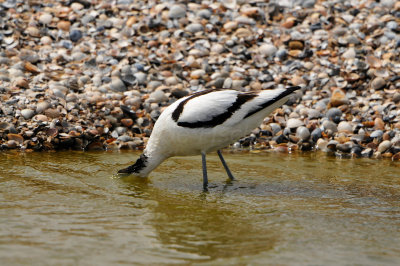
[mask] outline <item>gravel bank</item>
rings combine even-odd
[[[11,0],[0,3],[0,149],[43,150],[74,149],[142,149],[151,133],[152,127],[162,110],[177,99],[199,90],[214,88],[231,88],[244,91],[266,89],[278,86],[302,85],[302,90],[249,136],[234,144],[232,148],[272,149],[284,152],[299,150],[321,150],[342,157],[366,157],[400,159],[400,2],[388,0],[374,1],[318,1],[314,0],[248,1],[202,1],[186,4],[180,2],[119,0],[110,4],[105,1],[32,1]]]

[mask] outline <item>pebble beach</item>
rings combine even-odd
[[[204,89],[227,88],[243,91],[257,91],[279,87],[302,86],[287,103],[272,114],[250,135],[233,144],[230,149],[273,150],[278,152],[321,151],[341,158],[364,157],[400,160],[400,2],[392,0],[326,1],[317,0],[245,1],[140,1],[130,0],[100,1],[96,0],[44,1],[2,0],[0,7],[0,150],[43,151],[68,149],[79,150],[100,150],[143,149],[151,133],[153,125],[164,108],[180,98]]]

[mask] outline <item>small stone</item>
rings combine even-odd
[[[167,100],[168,99],[164,92],[162,90],[159,90],[152,92],[149,97],[150,102],[152,102],[159,103]]]
[[[53,108],[50,108],[44,111],[44,112],[46,116],[52,118],[56,118],[60,117],[61,114],[60,113],[57,109]]]
[[[126,127],[131,127],[133,124],[133,120],[129,118],[125,119],[121,119],[121,123]]]
[[[287,128],[291,129],[293,128],[297,128],[304,125],[303,121],[299,120],[301,119],[294,118],[290,118],[289,120],[288,118],[287,125],[286,123]]]
[[[342,144],[338,144],[336,145],[336,149],[344,153],[350,153],[352,147],[349,143],[346,143]]]
[[[35,121],[39,121],[46,122],[49,120],[47,116],[45,115],[39,114],[35,116],[34,119]]]
[[[391,146],[392,145],[390,141],[388,140],[384,140],[386,141],[381,142],[378,147],[378,149],[377,147],[378,152],[383,153],[388,150]]]
[[[400,159],[400,152],[397,153],[392,156],[392,161],[399,161]]]
[[[70,31],[70,40],[73,42],[78,42],[82,37],[83,36],[81,31],[79,30],[74,29]]]
[[[305,47],[304,46],[303,42],[295,40],[294,41],[290,41],[288,45],[289,49],[294,50],[301,50]]]
[[[136,79],[139,85],[145,85],[147,80],[147,76],[146,74],[142,72],[137,72],[139,73],[135,73],[134,76]]]
[[[380,118],[379,117],[375,119],[374,122],[374,128],[378,130],[384,130],[385,125],[384,121]]]
[[[0,130],[3,130],[7,129],[10,125],[9,123],[5,122],[0,122]]]
[[[14,86],[25,89],[29,89],[30,88],[28,80],[22,77],[17,77],[14,82]]]
[[[332,121],[336,123],[339,123],[342,115],[342,111],[340,109],[336,108],[331,108],[326,112],[326,116]]]
[[[35,113],[33,110],[29,109],[23,109],[22,111],[21,109],[21,114],[24,118],[28,120],[29,119],[33,117]]]
[[[6,145],[8,149],[13,149],[17,148],[18,144],[15,140],[11,140],[7,141]]]
[[[39,16],[39,22],[40,22],[45,25],[50,24],[50,21],[51,23],[53,17],[52,16],[51,14],[47,13],[43,13],[43,14]]]
[[[342,57],[345,59],[354,59],[356,55],[356,52],[354,48],[349,48],[347,51],[342,54]]]
[[[343,105],[348,103],[348,99],[345,93],[340,89],[335,89],[337,90],[334,90],[330,99],[330,102],[331,106],[335,107]]]
[[[57,24],[57,28],[64,31],[69,31],[70,29],[71,23],[68,21],[62,21],[64,20],[60,21]]]
[[[366,149],[361,152],[361,156],[364,157],[368,157],[368,158],[372,156],[373,152],[374,151],[370,148],[368,148]]]
[[[386,85],[386,81],[382,78],[380,77],[376,77],[371,83],[371,88],[375,90],[383,89]]]
[[[185,27],[185,30],[190,32],[193,33],[199,32],[204,30],[203,26],[201,24],[197,23],[192,23]]]
[[[322,130],[319,128],[315,128],[311,133],[311,137],[312,141],[317,142],[317,140],[321,138],[322,136]]]
[[[46,45],[51,45],[52,41],[52,39],[48,36],[42,36],[40,40],[41,44]]]
[[[191,72],[190,77],[193,79],[199,79],[203,77],[204,75],[205,77],[206,72],[202,69],[197,69],[199,70],[195,70]]]
[[[337,128],[336,124],[334,122],[327,120],[325,120],[322,124],[323,127],[325,131],[328,130],[332,131],[334,133],[338,131]]]
[[[119,92],[123,92],[127,90],[126,86],[125,85],[121,79],[117,77],[113,77],[111,82],[110,87],[113,91]]]
[[[334,151],[336,150],[336,146],[339,144],[338,141],[334,140],[330,140],[327,145],[327,147],[330,151]]]
[[[320,150],[324,152],[327,152],[328,151],[327,146],[328,145],[328,141],[325,140],[321,138],[319,140],[318,138],[317,144],[317,148]]]
[[[11,133],[7,134],[7,138],[8,140],[12,140],[18,143],[18,144],[22,144],[24,140],[24,139],[20,134],[16,134]]]
[[[39,102],[36,106],[36,113],[41,113],[43,112],[51,106],[50,103],[49,103],[45,101],[41,102]]]
[[[372,132],[370,136],[372,138],[381,138],[383,135],[383,131],[381,130],[376,130]]]
[[[188,95],[190,93],[186,90],[180,89],[174,89],[173,91],[172,89],[171,95],[176,98],[178,99],[184,97]]]
[[[277,49],[274,45],[270,44],[264,44],[259,47],[259,52],[263,55],[267,57],[272,56],[276,53]]]
[[[176,19],[181,18],[186,16],[186,12],[185,8],[180,5],[173,5],[170,9],[168,14],[169,18],[174,19]]]
[[[352,127],[351,123],[350,123],[346,121],[343,121],[339,123],[337,128],[338,130],[338,132],[351,133],[352,133],[353,130]]]
[[[297,128],[296,132],[296,136],[303,140],[303,141],[308,139],[310,136],[310,131],[308,130],[309,129],[303,126],[301,126]]]

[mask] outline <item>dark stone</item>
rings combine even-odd
[[[329,119],[337,124],[339,123],[342,115],[342,111],[340,109],[336,108],[330,108],[326,113],[326,115]]]
[[[288,142],[288,138],[286,137],[282,134],[280,135],[275,136],[271,139],[274,141],[278,144],[282,143],[286,143]]]
[[[311,138],[313,142],[317,142],[318,139],[322,137],[322,130],[319,128],[315,128],[311,133]]]
[[[81,31],[79,30],[74,29],[70,31],[70,40],[73,42],[78,42],[82,37],[83,36]]]

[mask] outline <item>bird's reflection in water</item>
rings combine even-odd
[[[200,191],[195,189],[191,191],[180,191],[153,185],[150,180],[136,177],[126,177],[121,179],[132,193],[130,195],[134,197],[141,197],[145,196],[147,200],[151,200],[157,202],[150,207],[153,217],[150,222],[164,246],[179,252],[196,255],[201,260],[207,260],[216,258],[256,254],[273,249],[279,234],[275,228],[268,229],[252,224],[251,210],[246,206],[233,206],[224,200],[224,192],[233,185],[235,181],[228,181],[222,186],[208,192]]]

